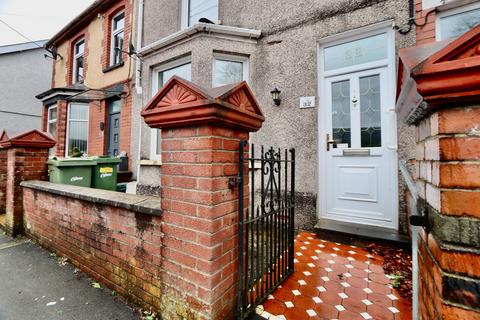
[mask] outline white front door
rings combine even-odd
[[[323,162],[324,168],[321,217],[341,221],[391,228],[398,228],[396,173],[396,129],[388,95],[390,90],[387,66],[367,70],[324,78],[324,107],[321,114],[325,124],[320,139],[324,139]]]

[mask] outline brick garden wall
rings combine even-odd
[[[4,214],[5,213],[6,205],[6,189],[7,183],[6,179],[7,175],[7,150],[0,147],[0,214]]]
[[[419,299],[421,319],[464,319],[475,320],[480,319],[480,140],[479,132],[480,107],[467,107],[439,111],[421,122],[417,129],[417,186],[420,198],[420,206],[428,213],[429,227],[420,232],[419,247]]]
[[[167,262],[162,260],[162,240],[161,221],[160,217],[108,205],[99,204],[31,189],[24,187],[24,216],[26,223],[26,234],[35,239],[42,245],[70,258],[72,263],[105,285],[137,303],[160,308],[161,300],[162,265]]]
[[[8,159],[7,162],[6,187],[6,194],[5,198],[7,219],[6,224],[7,231],[14,235],[23,233],[22,226],[22,213],[23,215],[22,200],[23,192],[20,183],[27,180],[47,180],[47,169],[46,160],[48,157],[48,148],[23,148],[17,147],[8,149],[7,150]]]

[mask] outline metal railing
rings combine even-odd
[[[244,319],[276,289],[294,270],[294,225],[295,203],[294,199],[295,187],[295,150],[265,149],[262,145],[259,157],[255,156],[255,146],[250,144],[250,156],[246,158],[244,150],[249,144],[245,141],[241,141],[239,151],[239,174],[238,178],[239,196],[239,214],[238,271],[239,275],[238,284],[238,319]],[[248,207],[245,206],[245,196],[246,191],[249,196]],[[247,175],[245,171],[247,167],[252,168]]]

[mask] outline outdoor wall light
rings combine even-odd
[[[275,105],[279,106],[281,104],[280,93],[282,92],[275,87],[275,89],[271,91],[272,98],[275,104]]]

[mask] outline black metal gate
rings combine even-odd
[[[238,270],[239,276],[238,285],[239,289],[238,300],[238,319],[243,320],[277,288],[294,271],[294,219],[295,149],[285,150],[261,147],[260,155],[255,155],[255,146],[251,143],[248,158],[245,151],[249,143],[241,140],[239,151],[239,215]],[[245,193],[249,193],[249,200],[248,207],[245,207]],[[247,163],[249,168],[248,174],[245,170]]]

